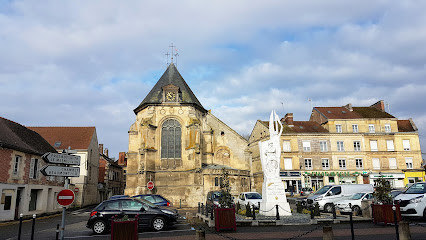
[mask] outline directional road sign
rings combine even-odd
[[[80,168],[78,167],[66,167],[60,166],[48,165],[46,166],[45,166],[40,170],[43,175],[48,176],[52,176],[71,177],[79,177],[80,175]]]
[[[73,191],[68,189],[64,189],[59,192],[57,196],[57,200],[58,204],[62,205],[63,206],[67,206],[73,203],[75,196]]]
[[[43,159],[48,163],[62,164],[73,165],[80,165],[80,156],[63,154],[57,153],[52,153],[48,152],[43,155],[42,158]]]

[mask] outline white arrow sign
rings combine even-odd
[[[42,157],[47,163],[63,164],[72,165],[80,165],[80,156],[70,155],[65,154],[53,153],[47,152],[49,153],[45,153]]]
[[[58,166],[48,165],[46,166],[45,166],[40,170],[43,175],[48,176],[52,176],[71,177],[79,177],[80,175],[80,168],[78,167],[68,167]]]

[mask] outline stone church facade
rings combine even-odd
[[[136,118],[129,131],[129,147],[127,155],[127,177],[125,194],[132,195],[151,193],[160,194],[173,202],[175,206],[179,205],[193,207],[197,206],[198,202],[205,202],[205,197],[209,191],[219,190],[222,168],[228,168],[233,195],[237,195],[241,192],[250,190],[251,177],[250,179],[251,158],[247,148],[249,142],[203,107],[180,74],[172,62],[157,83],[135,110]],[[148,181],[153,181],[155,186],[154,190],[148,190],[147,185]]]

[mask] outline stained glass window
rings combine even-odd
[[[164,122],[162,126],[161,143],[161,158],[166,159],[180,159],[181,157],[181,126],[178,121],[173,119],[169,119]]]

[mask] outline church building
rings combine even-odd
[[[241,192],[250,190],[250,166],[251,158],[247,149],[248,141],[204,108],[180,74],[172,62],[159,80],[141,103],[134,110],[136,118],[129,131],[129,146],[127,156],[127,176],[125,194],[132,196],[139,194],[159,194],[167,198],[176,206],[196,207],[199,202],[204,202],[208,191],[219,190],[223,168],[227,169],[229,173],[232,195],[237,195]],[[154,189],[150,190],[146,187],[149,181],[154,182]]]

